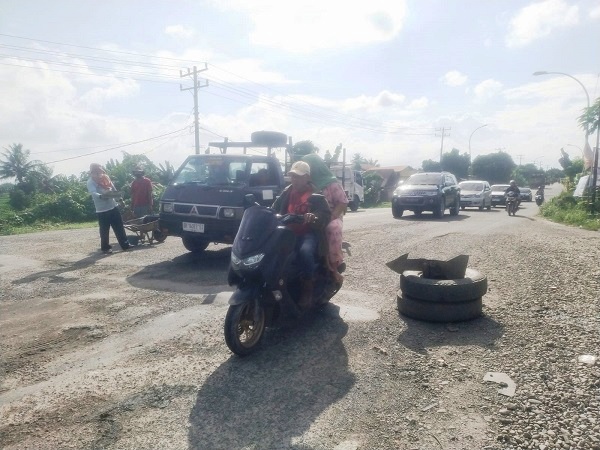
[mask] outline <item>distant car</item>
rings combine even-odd
[[[476,207],[480,210],[486,208],[490,210],[492,205],[491,190],[489,183],[483,180],[469,180],[458,183],[461,190],[460,195],[460,203],[461,209],[465,209],[467,207]]]
[[[423,211],[432,211],[436,218],[443,218],[445,211],[449,207],[451,215],[458,215],[460,207],[460,188],[457,183],[455,176],[448,172],[424,172],[411,175],[406,181],[395,189],[392,200],[392,213],[394,218],[398,218],[402,216],[405,210],[413,211],[415,215],[420,216]]]
[[[505,193],[506,189],[511,185],[508,184],[496,184],[491,186],[491,198],[492,206],[495,207],[499,205],[505,205]]]
[[[526,188],[522,187],[524,188],[519,188],[520,192],[520,198],[522,201],[526,201],[530,202],[533,200],[533,196],[532,192],[530,188]]]

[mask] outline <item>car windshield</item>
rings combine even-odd
[[[529,188],[520,188],[521,193],[522,192],[526,192],[525,193],[531,192],[531,189]]]
[[[427,185],[438,185],[442,184],[442,178],[440,174],[424,173],[416,174],[409,177],[405,184],[410,185],[408,184]]]
[[[177,174],[173,181],[174,185],[194,183],[193,184],[213,185],[217,186],[222,185],[239,184],[245,182],[246,176],[247,160],[224,159],[216,155],[201,155],[203,156],[189,158]]]
[[[505,184],[501,185],[492,185],[491,188],[492,191],[504,191],[511,185]]]
[[[463,182],[465,183],[460,183],[459,185],[463,190],[474,191],[482,191],[483,189],[483,185],[482,183],[470,182]]]

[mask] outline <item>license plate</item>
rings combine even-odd
[[[406,203],[416,203],[420,200],[417,198],[413,198],[409,197],[407,198],[403,198],[403,201]]]
[[[183,222],[182,226],[184,231],[194,232],[199,233],[204,233],[204,224],[200,223],[195,223]]]

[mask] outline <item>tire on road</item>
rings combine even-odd
[[[448,280],[422,278],[422,271],[404,271],[400,277],[400,286],[402,293],[412,298],[432,302],[463,302],[479,298],[486,294],[487,290],[487,277],[476,270],[466,268],[465,278]]]
[[[392,214],[394,218],[399,218],[403,216],[404,210],[398,206],[392,205]]]
[[[258,145],[262,145],[266,147],[281,147],[287,145],[287,135],[283,133],[279,132],[271,131],[256,131],[251,134],[251,143]]]
[[[397,297],[398,309],[401,314],[414,319],[430,322],[460,322],[474,319],[478,317],[482,314],[482,297],[460,302],[434,302],[413,298],[403,293],[399,292]]]

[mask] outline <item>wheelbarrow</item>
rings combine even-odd
[[[152,245],[154,241],[161,243],[166,239],[167,235],[160,230],[158,216],[147,215],[149,216],[146,216],[126,221],[123,224],[126,229],[134,232],[138,239],[138,243],[143,243],[147,242]]]

